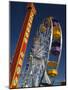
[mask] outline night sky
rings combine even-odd
[[[32,27],[30,35],[28,44],[26,53],[24,61],[24,66],[26,63],[27,59],[26,59],[29,53],[29,52],[31,49],[33,38],[34,37],[36,32],[39,27],[39,26],[43,20],[44,19],[49,16],[52,16],[59,21],[60,24],[62,29],[63,43],[62,48],[63,46],[62,50],[62,54],[59,67],[59,74],[56,79],[55,82],[64,81],[65,79],[65,75],[66,59],[66,6],[64,5],[48,4],[43,4],[35,3],[35,6],[37,10],[37,13],[33,21]],[[10,2],[10,7],[9,11],[10,9],[10,15],[9,13],[10,19],[10,58],[12,61],[12,57],[13,57],[17,42],[17,40],[18,40],[21,29],[22,24],[24,20],[27,10],[26,5],[27,7],[27,3],[19,2]]]

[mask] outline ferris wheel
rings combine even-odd
[[[62,32],[61,27],[58,21],[56,20],[52,17],[48,17],[40,24],[39,31],[38,29],[36,35],[33,40],[33,45],[31,49],[31,51],[29,55],[28,62],[25,68],[25,71],[23,71],[22,78],[23,78],[22,87],[32,87],[41,86],[41,85],[46,83],[50,85],[53,85],[55,79],[58,74],[58,70],[61,56],[62,48]]]
[[[52,85],[53,85],[55,78],[58,74],[58,69],[60,61],[62,49],[62,32],[61,27],[58,21],[56,20],[52,17],[48,17],[44,22],[44,26],[45,26],[47,30],[46,29],[46,33],[47,33],[45,37],[46,41],[45,42],[47,45],[45,46],[47,48],[47,47],[46,46],[48,46],[48,47],[48,52],[46,48],[45,52],[46,50],[47,52],[47,59],[46,62],[47,60],[45,70],[43,77],[43,82],[44,84],[46,79],[46,83],[48,83]],[[43,32],[44,32],[44,30],[41,26],[40,30]],[[50,43],[47,44],[46,42],[47,41]],[[50,29],[47,29],[48,28],[50,27]],[[47,81],[50,80],[50,82]]]

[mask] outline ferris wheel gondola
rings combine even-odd
[[[53,19],[52,18],[53,28],[53,35],[51,47],[50,53],[51,52],[49,55],[49,57],[52,53],[52,58],[54,56],[56,60],[50,60],[50,65],[51,65],[50,67],[48,62],[48,75],[50,76],[50,80],[52,78],[55,78],[58,74],[58,68],[60,61],[61,54],[62,50],[62,32],[59,22]],[[52,82],[54,82],[54,79],[53,80]],[[54,62],[56,63],[53,63]],[[52,83],[52,84],[53,84],[54,83]]]

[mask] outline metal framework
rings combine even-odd
[[[28,59],[28,65],[27,63],[25,70],[23,71],[22,69],[21,79],[22,79],[20,83],[19,81],[21,87],[31,87],[42,86],[44,84],[45,86],[45,83],[49,85],[53,85],[55,77],[56,77],[58,73],[58,69],[60,61],[62,49],[62,32],[61,27],[58,21],[56,20],[52,17],[49,17],[47,18],[41,23],[38,31],[37,32],[35,37],[34,38],[33,45]],[[52,54],[52,58],[49,57],[51,57],[51,56]],[[55,59],[53,59],[54,56]]]

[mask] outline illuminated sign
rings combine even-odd
[[[17,52],[15,53],[15,60],[14,61],[16,64],[14,67],[12,67],[13,68],[12,70],[14,73],[12,73],[12,77],[11,77],[12,79],[11,80],[13,80],[11,82],[10,88],[13,88],[14,87],[16,88],[18,84],[18,79],[21,71],[22,64],[24,59],[24,56],[26,51],[27,43],[28,43],[29,35],[30,34],[31,26],[32,25],[33,18],[36,12],[36,11],[34,7],[33,4],[30,4],[29,7],[31,7],[31,11],[28,9],[28,12],[29,12],[30,16],[28,17],[28,13],[26,14],[26,17],[27,19],[25,19],[25,23],[26,25],[23,26],[23,30],[25,31],[23,33],[24,36],[23,36],[23,40],[18,42],[18,45],[21,45],[19,52],[18,57],[16,56],[17,55]],[[20,36],[20,40],[21,40],[22,36]],[[17,50],[19,47],[17,46]],[[21,42],[20,44],[19,42]],[[13,71],[14,68],[14,71]],[[26,20],[28,20],[26,21]],[[25,26],[27,26],[25,27]],[[26,28],[24,29],[24,28]],[[29,67],[27,66],[27,67]],[[22,35],[22,34],[21,34]]]

